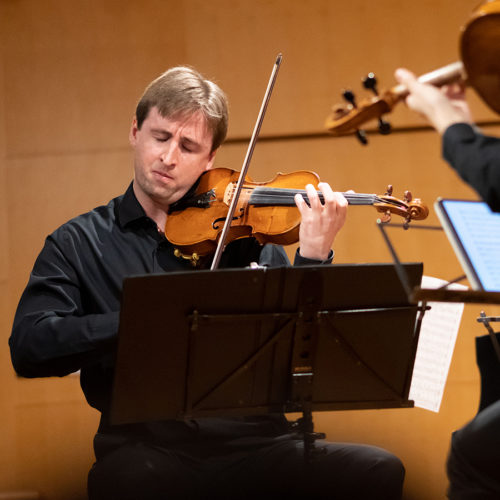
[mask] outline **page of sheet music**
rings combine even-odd
[[[409,400],[414,400],[415,406],[436,412],[439,411],[458,332],[464,308],[464,303],[429,302],[430,310],[426,311],[422,322],[409,396]],[[423,276],[421,288],[437,288],[447,283],[437,278]],[[467,289],[467,287],[457,284],[453,284],[448,288],[461,289]]]

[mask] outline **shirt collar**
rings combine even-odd
[[[133,222],[142,219],[147,218],[146,214],[136,197],[133,190],[133,182],[131,182],[125,193],[122,198],[121,202],[119,205],[117,213],[119,221],[121,226],[124,227]]]
[[[123,196],[117,212],[119,222],[122,227],[124,227],[133,222],[143,219],[149,219],[143,208],[136,197],[133,188],[133,181],[132,181]],[[187,200],[192,197],[196,190],[201,178],[200,177],[182,198],[173,204],[170,208],[175,210],[185,208]]]

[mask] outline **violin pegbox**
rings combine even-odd
[[[391,133],[391,125],[386,121],[382,119],[382,116],[390,111],[393,103],[390,93],[385,92],[380,96],[377,87],[377,80],[373,73],[369,73],[362,81],[364,88],[372,92],[374,95],[364,99],[357,103],[354,94],[352,90],[344,90],[341,95],[348,104],[343,106],[337,105],[333,107],[331,116],[327,118],[325,125],[328,130],[333,134],[338,136],[353,133],[356,135],[362,144],[367,144],[366,132],[360,130],[360,126],[372,119],[377,119],[379,132],[384,135]]]
[[[424,220],[428,215],[428,208],[424,205],[422,203],[420,199],[414,199],[410,191],[405,191],[404,194],[403,199],[400,199],[393,197],[393,185],[388,185],[384,195],[377,197],[377,202],[373,204],[382,215],[381,222],[385,223],[390,222],[392,214],[396,214],[404,218],[403,228],[407,229],[411,220]]]

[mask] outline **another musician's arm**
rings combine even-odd
[[[460,123],[449,126],[443,134],[443,156],[446,160],[457,172],[463,180],[469,184],[490,207],[493,211],[500,212],[500,138],[484,135],[477,128],[466,123]]]
[[[396,71],[395,76],[398,82],[406,86],[410,93],[406,99],[407,105],[412,109],[425,116],[436,130],[442,135],[450,125],[457,123],[472,123],[472,119],[470,111],[465,98],[465,92],[464,85],[456,83],[438,88],[429,84],[420,83],[412,72],[401,68]]]
[[[500,139],[482,134],[474,125],[466,99],[463,85],[456,84],[440,89],[430,85],[418,82],[412,73],[404,69],[398,69],[395,74],[398,81],[406,86],[411,94],[405,99],[410,108],[424,115],[443,137],[443,156],[465,182],[467,182],[494,211],[500,211]]]

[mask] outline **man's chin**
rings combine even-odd
[[[156,192],[149,194],[154,203],[167,209],[171,205],[180,199],[182,196],[177,193],[166,193],[163,191],[156,191]]]

